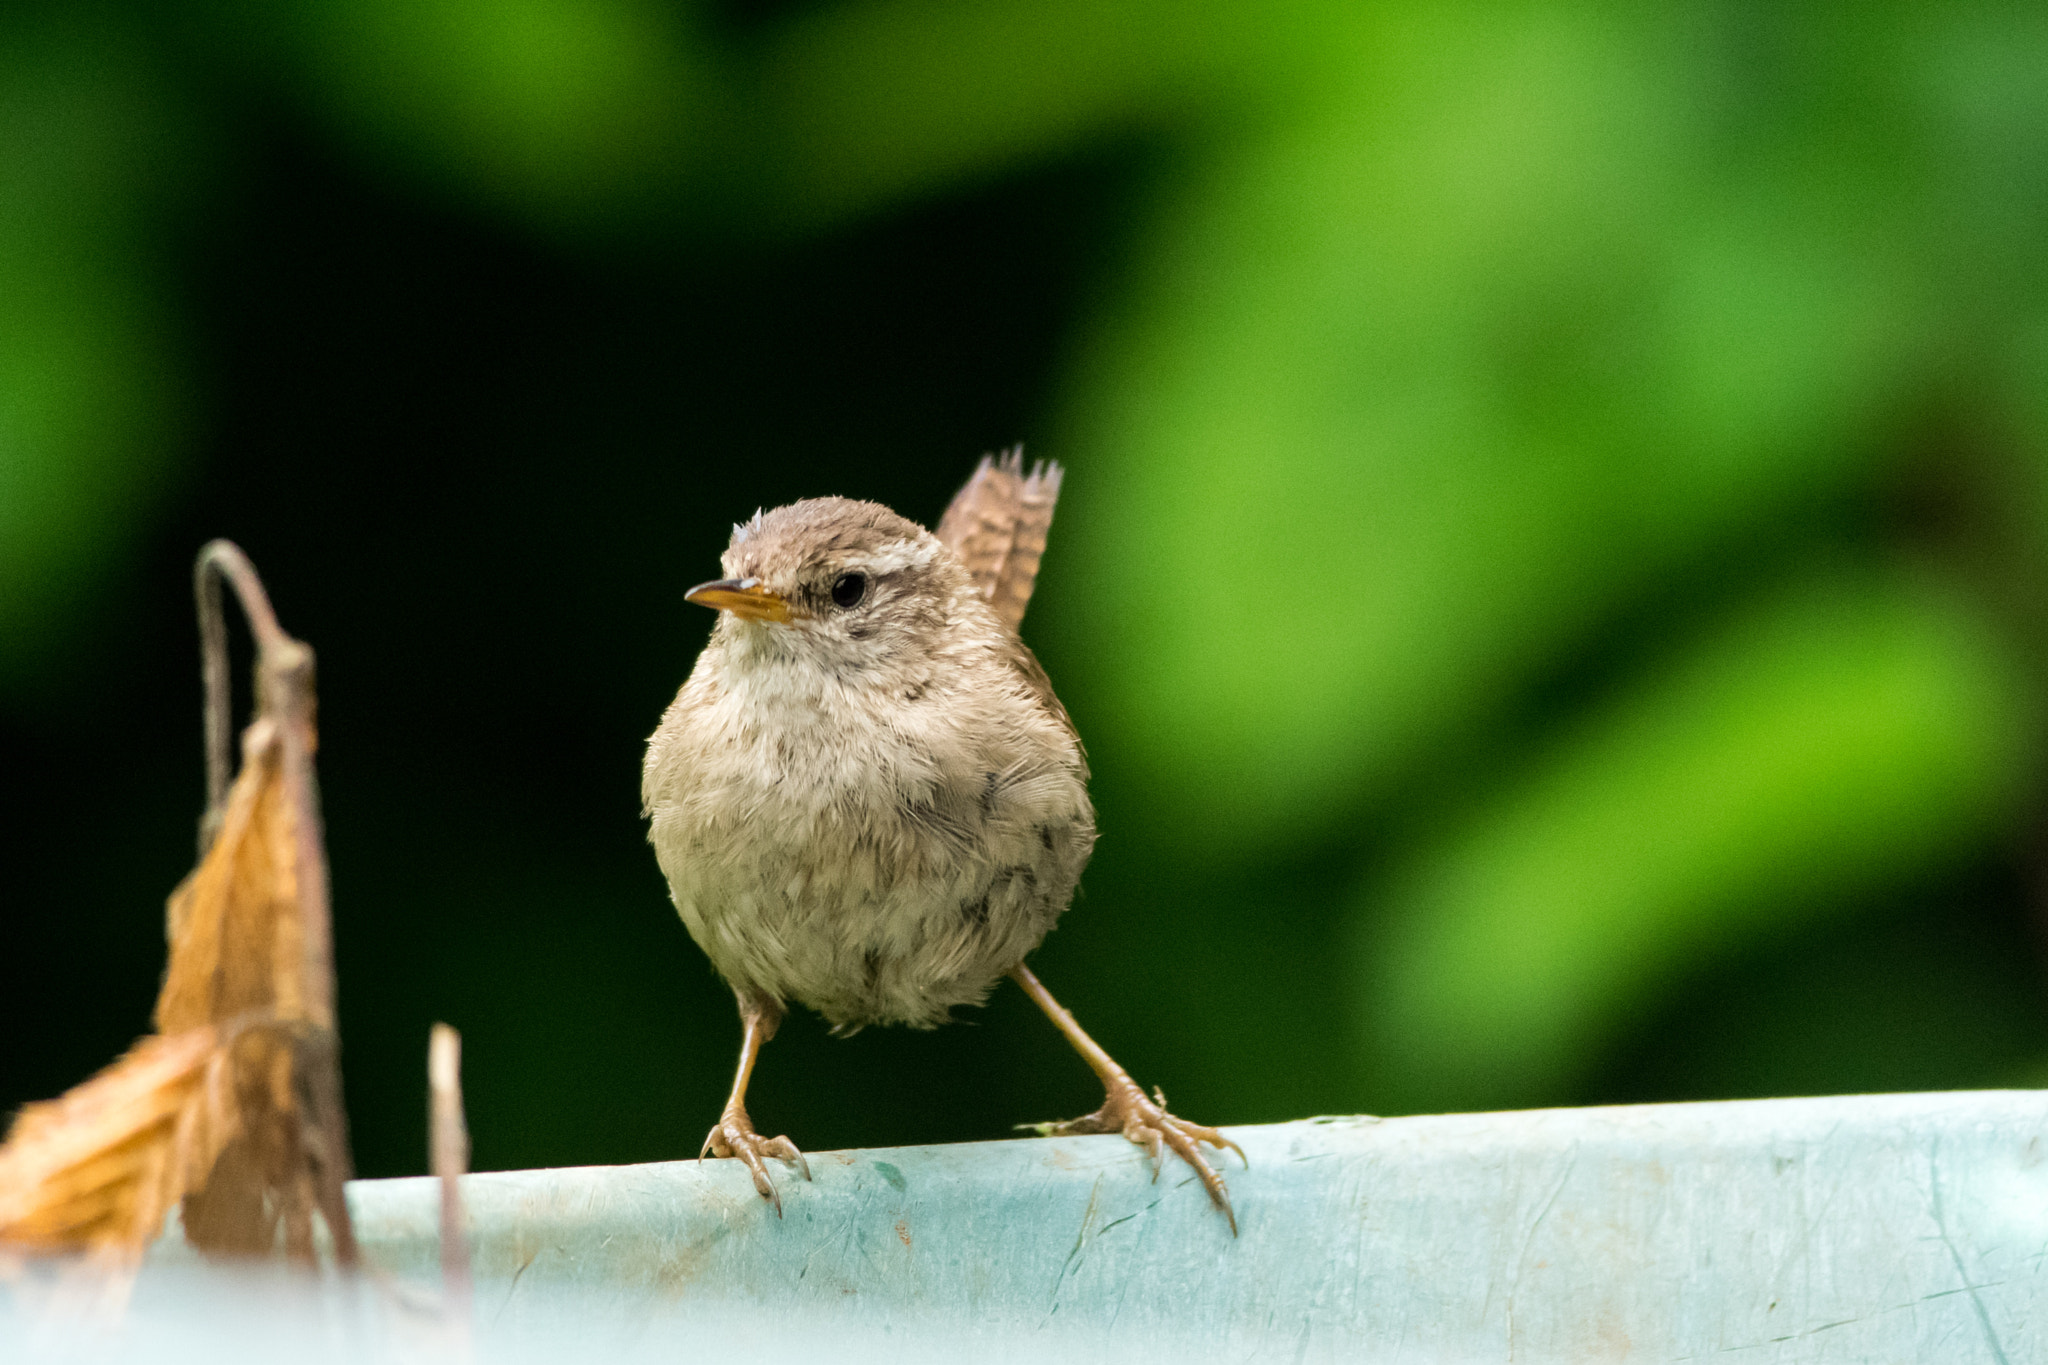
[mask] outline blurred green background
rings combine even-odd
[[[2048,8],[1990,4],[1336,5],[1134,0],[270,0],[19,0],[0,12],[0,894],[0,1106],[61,1092],[147,1026],[165,894],[189,865],[202,785],[189,558],[208,536],[236,537],[264,571],[286,626],[319,649],[347,1090],[364,1173],[421,1170],[427,1023],[461,1026],[480,1167],[631,1161],[693,1155],[721,1100],[738,1033],[728,997],[673,917],[636,815],[639,749],[711,625],[680,594],[713,571],[729,523],[765,503],[842,492],[932,520],[979,453],[1018,440],[1071,471],[1027,631],[1091,745],[1104,836],[1078,905],[1035,960],[1048,983],[1134,1072],[1210,1123],[1452,1108],[2048,1083],[2042,722],[2048,618]],[[1089,1074],[1012,989],[953,1029],[835,1039],[795,1018],[762,1064],[753,1113],[808,1148],[982,1138],[1094,1106]]]

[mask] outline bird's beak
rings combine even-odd
[[[715,580],[697,585],[686,594],[686,600],[712,609],[730,612],[739,617],[785,623],[790,619],[790,606],[785,598],[763,587],[756,578]]]

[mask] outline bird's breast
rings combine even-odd
[[[1031,950],[1066,906],[1093,842],[1093,821],[1076,755],[1063,738],[993,704],[977,713],[907,698],[712,696],[685,707],[689,687],[649,746],[646,792],[655,848],[683,922],[732,983],[808,1003],[839,1023],[939,1021],[952,1005],[978,1000],[992,980]]]

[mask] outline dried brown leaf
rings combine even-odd
[[[155,1025],[164,1034],[239,1017],[285,1020],[306,1019],[303,983],[304,947],[298,908],[294,806],[286,787],[278,726],[261,716],[245,731],[243,766],[228,796],[219,832],[199,866],[173,892],[166,907],[170,958],[155,1012]]]
[[[148,1244],[195,1173],[203,1177],[234,1130],[234,1111],[224,1101],[222,1055],[214,1028],[203,1026],[176,1035],[145,1038],[117,1062],[57,1100],[28,1106],[18,1115],[0,1152],[0,1240],[43,1250],[74,1249],[134,1254]]]
[[[159,1031],[108,1070],[58,1100],[25,1110],[0,1152],[0,1239],[44,1250],[108,1250],[133,1257],[158,1233],[169,1207],[182,1199],[187,1240],[208,1253],[258,1255],[283,1247],[295,1260],[313,1261],[315,1212],[326,1220],[339,1261],[353,1262],[355,1249],[342,1192],[349,1164],[336,1057],[325,860],[313,787],[312,653],[278,627],[254,570],[236,548],[217,541],[202,552],[198,579],[205,664],[210,798],[200,863],[166,905],[170,960],[154,1016]],[[235,587],[259,644],[258,714],[243,734],[243,765],[230,788],[226,781],[226,674],[219,580]]]

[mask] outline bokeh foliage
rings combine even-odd
[[[67,746],[84,679],[180,658],[145,580],[203,534],[265,535],[284,619],[324,651],[333,814],[350,1087],[372,1169],[404,1167],[402,1132],[365,1098],[406,1095],[404,1031],[439,1013],[471,1028],[479,1154],[506,1163],[660,1156],[714,1111],[729,1028],[634,847],[632,750],[695,647],[673,597],[713,561],[720,524],[760,502],[831,490],[930,517],[976,452],[1021,436],[1074,471],[1028,629],[1092,746],[1106,835],[1080,909],[1042,954],[1054,988],[1191,1112],[1224,1119],[1861,1086],[2036,1083],[2048,1044],[2037,893],[2048,421],[2048,14],[2011,5],[1386,5],[888,0],[736,7],[625,0],[202,0],[172,8],[103,2],[0,17],[0,705],[24,763],[115,762],[138,737]],[[1081,1102],[1046,1039],[1000,1045],[1013,1086],[983,1109],[938,1092],[988,1073],[954,1043],[832,1049],[781,1042],[790,1131],[865,1141],[991,1133],[984,1114]],[[330,165],[395,242],[386,258],[307,230],[328,251],[241,281],[263,203],[280,198],[279,142]],[[251,361],[203,339],[259,314],[276,335],[335,332],[328,349]],[[36,816],[49,866],[124,833],[96,808]],[[591,339],[596,316],[691,334],[644,357]],[[9,912],[133,929],[148,915],[44,897]],[[365,553],[425,566],[409,591],[364,599]],[[389,409],[407,458],[343,442],[363,410]],[[475,343],[531,315],[551,318],[516,361]],[[175,806],[175,744],[161,752],[140,807]],[[473,664],[504,665],[487,701],[448,650],[451,617]],[[76,884],[112,896],[176,878],[136,868]],[[256,430],[285,445],[254,466],[227,453]],[[480,241],[508,263],[452,288]],[[360,287],[282,296],[330,267]],[[687,974],[687,1011],[638,1005]],[[326,359],[383,387],[307,378]],[[63,1082],[24,1064],[15,1100]],[[286,375],[276,398],[234,380]]]

